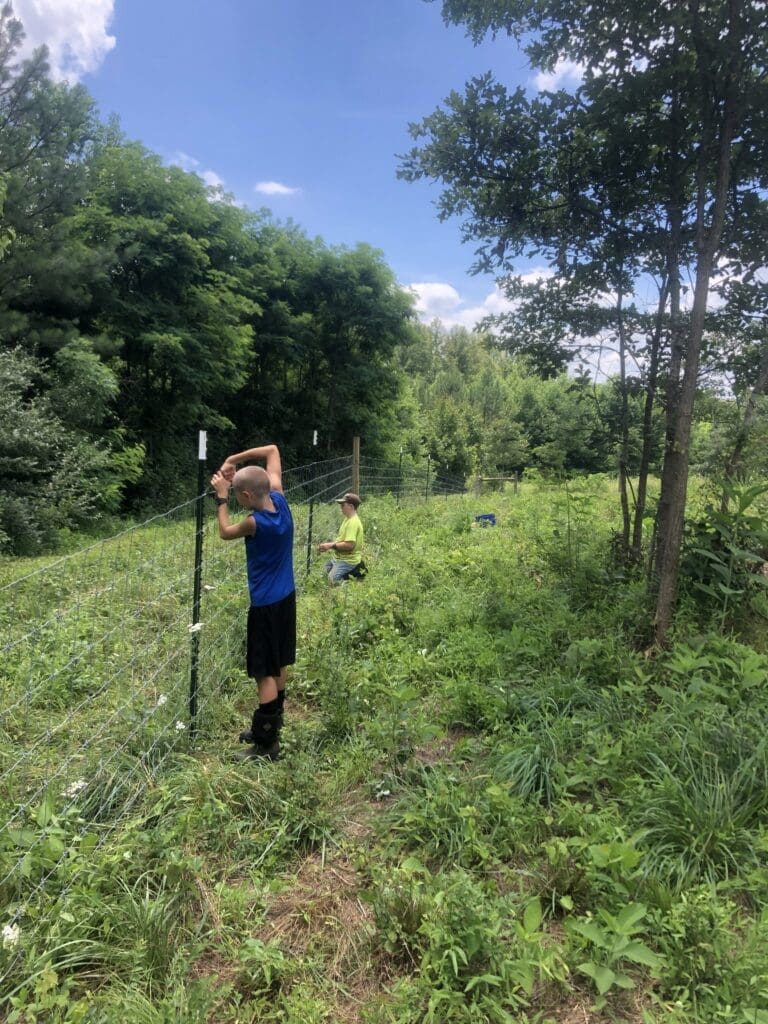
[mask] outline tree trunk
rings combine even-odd
[[[650,342],[650,356],[644,408],[642,433],[643,441],[638,477],[638,483],[630,558],[639,565],[642,555],[643,524],[647,499],[647,484],[650,464],[653,435],[652,425],[659,366],[664,313],[669,292],[666,276],[660,288],[655,327]]]
[[[677,591],[689,468],[689,448],[694,402],[696,395],[700,352],[708,292],[713,262],[711,251],[701,254],[698,263],[693,307],[685,361],[685,369],[676,412],[672,442],[665,454],[661,486],[664,514],[660,516],[657,542],[658,562],[658,578],[655,620],[655,642],[663,645],[670,627]]]
[[[622,543],[621,550],[622,560],[626,560],[629,552],[631,522],[627,490],[628,484],[629,422],[626,370],[626,333],[622,308],[623,297],[622,286],[619,285],[617,300],[617,313],[619,344],[620,382],[620,441],[619,464],[619,484],[622,519]]]
[[[709,124],[705,124],[704,139],[717,138],[717,164],[714,184],[710,193],[708,186],[710,147],[704,143],[700,148],[697,175],[696,248],[697,254],[694,298],[685,353],[685,368],[677,406],[672,424],[671,441],[665,453],[658,521],[658,579],[655,616],[655,644],[660,645],[665,642],[671,624],[677,590],[689,467],[689,443],[708,293],[715,256],[721,242],[731,170],[731,149],[738,122],[736,91],[741,68],[738,41],[739,5],[733,4],[727,43],[731,53],[721,118],[718,105],[707,106],[706,99],[701,108],[710,114]],[[704,65],[704,55],[700,53],[702,92],[707,93],[707,69]],[[706,227],[707,208],[711,206],[711,221]]]
[[[667,264],[670,304],[670,359],[665,394],[665,436],[664,467],[667,462],[667,454],[673,450],[675,443],[675,433],[680,401],[680,376],[685,346],[682,329],[680,305],[680,273],[679,260],[681,241],[681,209],[676,203],[669,210],[670,238]],[[662,570],[662,559],[661,538],[666,531],[666,524],[671,515],[670,504],[673,500],[673,494],[663,486],[663,471],[662,467],[662,484],[656,516],[654,532],[656,538],[649,555],[648,575],[653,589],[654,601],[658,598],[658,578]]]

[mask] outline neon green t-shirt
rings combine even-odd
[[[356,544],[353,551],[338,551],[334,552],[336,559],[352,564],[358,564],[362,559],[362,550],[364,538],[363,524],[356,513],[352,517],[344,519],[335,542],[352,541]]]

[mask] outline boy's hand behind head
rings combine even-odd
[[[236,471],[236,467],[230,463],[226,462],[221,466],[219,472],[230,484],[233,479]]]
[[[218,497],[225,498],[228,496],[230,485],[229,481],[225,478],[221,471],[217,471],[212,477],[210,483],[216,492]]]

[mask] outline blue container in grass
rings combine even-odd
[[[475,516],[475,521],[482,526],[496,526],[496,516],[492,513],[487,514],[480,514]]]

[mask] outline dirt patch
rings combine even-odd
[[[371,909],[359,899],[361,881],[355,868],[344,853],[323,859],[319,853],[314,853],[304,861],[294,877],[291,889],[275,896],[267,907],[265,924],[258,936],[264,941],[279,941],[281,948],[296,955],[304,955],[316,938],[321,937],[324,944],[332,944],[337,948],[333,959],[344,959],[356,935],[372,921]]]
[[[315,950],[323,955],[328,979],[333,983],[338,997],[333,1019],[341,1024],[352,1024],[359,1020],[360,1009],[380,990],[388,967],[374,943],[375,931],[372,909],[360,897],[362,878],[344,851],[325,857],[317,852],[306,859],[293,878],[290,890],[273,896],[266,909],[266,920],[257,937],[266,942],[275,942],[287,953],[299,957]]]
[[[572,991],[562,1001],[544,1006],[536,1004],[535,1009],[545,1017],[551,1019],[559,1024],[643,1024],[643,1008],[649,1006],[645,996],[639,990],[632,994],[627,993],[627,998],[612,1005],[610,1012],[598,1012],[593,1009],[594,995],[584,991]]]
[[[445,735],[423,744],[414,751],[414,760],[419,764],[431,766],[450,759],[457,744],[468,736],[472,735],[471,731],[459,726],[454,726]]]
[[[361,798],[359,793],[353,792],[340,802],[338,809],[338,828],[342,838],[350,841],[358,846],[364,846],[369,839],[374,835],[374,819],[386,809],[386,802]]]
[[[214,978],[216,987],[235,981],[239,966],[215,950],[210,950],[204,952],[190,967],[190,978],[194,979],[207,978]]]

